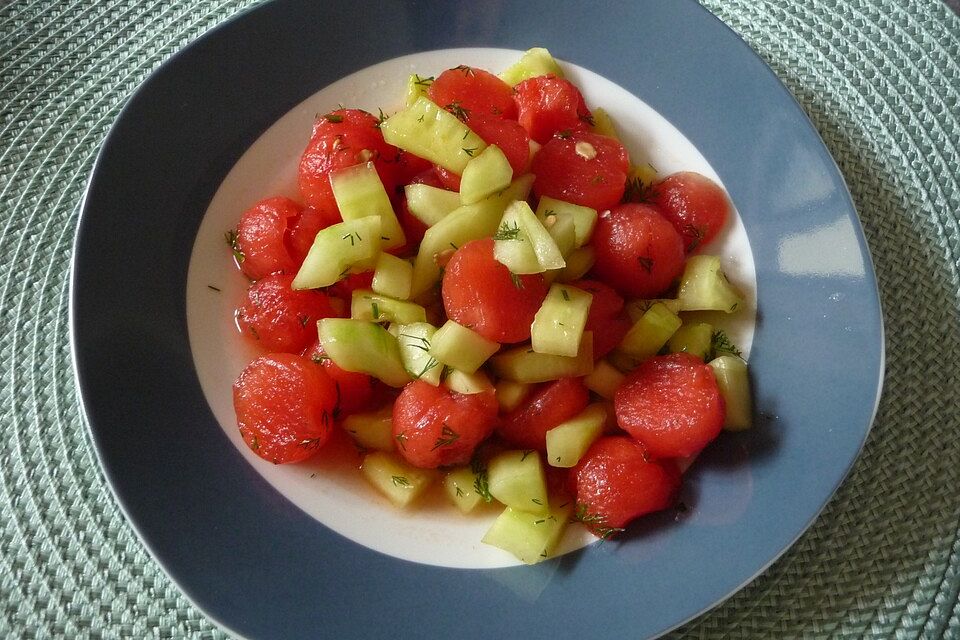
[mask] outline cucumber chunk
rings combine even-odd
[[[602,404],[596,403],[589,406],[579,414],[546,432],[547,461],[552,467],[569,468],[575,466],[593,442],[602,434],[607,418],[607,408]]]
[[[405,101],[405,105],[408,107],[413,104],[421,97],[426,97],[429,87],[434,81],[434,77],[423,77],[416,74],[412,74],[408,77]]]
[[[444,380],[444,384],[453,391],[466,395],[471,395],[488,391],[492,391],[494,387],[488,376],[481,370],[469,373],[456,369],[448,370],[448,374]]]
[[[557,62],[547,49],[538,47],[527,50],[518,61],[502,72],[499,77],[509,85],[513,86],[529,78],[543,75],[552,74],[560,78],[564,77],[562,70]]]
[[[637,299],[629,302],[624,306],[632,322],[637,322],[653,305],[658,303],[662,304],[672,313],[676,315],[681,312],[681,302],[676,299]]]
[[[521,346],[495,356],[490,360],[493,370],[499,378],[524,383],[533,383],[549,381],[564,377],[581,377],[589,374],[593,369],[592,332],[584,331],[578,353],[575,357],[560,356],[535,352],[528,346]]]
[[[519,407],[532,388],[532,384],[515,382],[507,380],[504,380],[497,383],[495,389],[496,397],[500,407],[501,412],[509,412]]]
[[[593,246],[587,245],[571,251],[569,255],[565,256],[566,267],[559,271],[557,278],[560,282],[570,282],[578,280],[585,276],[593,266],[595,261],[595,254]]]
[[[517,200],[508,206],[495,236],[494,255],[497,260],[509,268],[511,272],[520,274],[541,273],[547,270],[563,268],[566,264],[557,244],[526,202]],[[531,249],[537,264],[531,261]]]
[[[721,267],[721,262],[719,256],[697,255],[688,258],[680,283],[678,296],[683,311],[709,310],[731,313],[743,306],[744,298],[728,280]]]
[[[592,301],[592,294],[569,285],[553,284],[536,315],[531,326],[531,342],[533,350],[538,353],[572,357],[577,355]]]
[[[460,198],[462,204],[473,204],[508,187],[511,183],[513,172],[508,160],[500,148],[494,145],[490,145],[479,154],[468,162],[464,169],[461,177]]]
[[[480,154],[487,145],[484,141],[455,116],[435,104],[425,97],[421,96],[411,105],[394,114],[381,123],[380,128],[386,142],[443,167],[461,176],[464,169],[470,160]]]
[[[433,471],[414,467],[393,454],[385,452],[378,451],[366,455],[361,465],[361,472],[365,479],[393,503],[397,507],[406,507],[418,497],[423,494],[437,476]]]
[[[644,163],[639,165],[631,165],[628,171],[627,180],[627,197],[643,200],[647,199],[651,187],[659,178],[656,168],[650,163]]]
[[[483,501],[483,496],[476,490],[477,476],[469,466],[455,468],[446,474],[443,483],[445,493],[454,505],[463,513],[469,513]]]
[[[496,499],[505,505],[528,513],[545,514],[549,512],[549,506],[545,472],[537,451],[531,450],[524,451],[514,450],[501,453],[490,460],[487,467],[489,492]]]
[[[414,279],[411,294],[415,297],[424,293],[440,278],[441,270],[436,260],[445,252],[454,251],[468,241],[492,236],[496,231],[507,205],[514,200],[526,200],[534,179],[532,173],[518,178],[504,191],[475,204],[462,206],[453,211],[426,231],[414,264]]]
[[[422,306],[412,302],[396,299],[367,290],[359,289],[353,291],[351,303],[351,315],[352,319],[384,323],[394,322],[401,324],[407,324],[426,321],[426,311]]]
[[[339,367],[348,371],[366,373],[393,387],[402,387],[412,379],[403,366],[396,338],[379,324],[355,319],[325,318],[318,321],[318,336],[325,352]]]
[[[459,324],[452,320],[448,320],[433,336],[430,348],[430,355],[450,366],[466,373],[474,373],[491,356],[501,347],[498,343],[488,340],[470,329]]]
[[[573,219],[576,237],[576,247],[581,247],[590,241],[598,219],[598,213],[595,209],[558,200],[547,196],[542,196],[538,204],[536,215],[543,223],[549,215],[569,214]]]
[[[576,239],[576,229],[574,217],[565,211],[560,213],[551,213],[545,216],[543,224],[554,241],[560,253],[564,258],[577,248]],[[553,270],[552,273],[559,274],[559,270]]]
[[[337,205],[344,221],[354,220],[368,216],[375,215],[381,217],[381,239],[383,248],[388,249],[401,246],[406,243],[406,238],[393,209],[388,195],[372,161],[333,171],[330,175],[330,182]]]
[[[572,505],[565,504],[549,510],[546,516],[528,513],[507,507],[495,521],[482,539],[483,543],[500,548],[510,553],[526,564],[534,564],[550,558],[569,521]]]
[[[421,380],[435,386],[439,386],[444,363],[431,356],[429,352],[431,345],[432,338],[437,329],[431,324],[424,322],[418,322],[405,325],[392,325],[391,329],[396,326],[396,334],[401,360],[407,373],[415,379]]]
[[[613,120],[607,112],[602,108],[596,106],[591,112],[593,123],[590,129],[595,133],[613,138],[619,140],[619,138]]]
[[[384,252],[378,257],[371,287],[374,292],[400,300],[405,300],[409,298],[412,284],[413,270],[412,264],[408,261]]]
[[[375,412],[351,414],[343,420],[342,426],[362,448],[383,451],[395,451],[395,443],[392,433],[392,405],[389,405]]]
[[[427,226],[431,227],[452,211],[461,205],[459,193],[423,184],[411,184],[405,186],[404,190],[407,201],[407,207],[411,214]]]
[[[712,349],[713,325],[702,322],[684,323],[667,342],[668,349],[671,353],[686,352],[706,360]]]
[[[726,418],[724,428],[731,431],[739,431],[749,429],[752,425],[752,404],[747,363],[739,357],[731,355],[725,355],[714,359],[708,363],[714,372],[721,395],[724,399],[726,406]]]
[[[681,325],[682,321],[664,305],[660,303],[655,303],[643,315],[628,332],[619,346],[617,350],[639,359],[643,359],[653,356],[662,348]]]
[[[297,289],[320,288],[334,284],[352,270],[361,271],[372,267],[381,250],[381,220],[379,216],[370,215],[366,217],[335,224],[320,231],[317,235],[302,265],[292,283],[292,288]]]
[[[592,372],[583,379],[584,384],[588,389],[609,400],[613,398],[617,389],[622,382],[625,376],[613,366],[605,360],[601,360],[596,363]]]

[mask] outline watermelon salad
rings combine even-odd
[[[585,99],[547,50],[536,47],[499,74],[461,64],[432,77],[410,76],[404,106],[388,115],[344,107],[317,116],[298,167],[299,200],[271,195],[247,208],[227,237],[236,264],[251,284],[235,315],[238,329],[260,352],[233,384],[234,409],[242,441],[268,464],[294,464],[311,458],[337,436],[354,441],[358,470],[374,491],[415,517],[418,502],[431,490],[445,494],[452,510],[468,514],[490,511],[492,523],[483,540],[531,564],[550,557],[568,524],[578,522],[602,539],[615,536],[640,516],[676,507],[686,468],[723,431],[751,427],[751,403],[746,361],[724,333],[706,318],[739,312],[745,301],[709,248],[734,212],[724,190],[702,174],[683,172],[662,176],[649,164],[634,165],[608,114]]]

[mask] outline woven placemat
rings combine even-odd
[[[847,178],[873,253],[885,314],[887,342],[887,382],[876,425],[852,474],[813,527],[778,563],[729,601],[673,634],[679,638],[960,637],[960,229],[960,20],[939,0],[705,0],[705,5],[741,35],[768,62],[808,112]],[[68,273],[79,202],[99,144],[130,92],[168,56],[251,2],[244,0],[52,2],[16,0],[0,6],[0,426],[0,637],[225,637],[190,604],[148,556],[114,502],[98,468],[78,406],[70,364],[67,318]]]

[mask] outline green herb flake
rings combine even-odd
[[[225,233],[225,238],[227,245],[231,248],[233,256],[237,263],[242,263],[245,259],[245,257],[239,246],[238,236],[236,231],[231,229]]]
[[[324,119],[331,123],[342,123],[344,119],[342,115],[334,113],[328,113],[323,116]]]
[[[561,289],[561,293],[564,300],[569,302],[571,299],[567,290],[565,289]]]
[[[724,355],[733,355],[742,358],[742,353],[722,329],[716,329],[711,336],[711,350],[713,354],[711,359]]]
[[[522,290],[524,286],[522,281],[518,275],[511,272],[510,275],[511,280],[515,288]]]
[[[460,435],[444,422],[441,433],[441,435],[437,439],[431,449],[431,451],[438,449],[438,448],[451,445],[459,439]]]
[[[638,256],[637,260],[643,270],[648,274],[652,273],[652,271],[654,264],[654,259],[648,256]]]
[[[392,476],[391,479],[394,486],[401,487],[407,487],[411,486],[410,480],[404,476]]]
[[[499,241],[506,241],[517,240],[521,241],[519,225],[515,222],[511,227],[509,222],[503,222],[494,235],[492,240]]]

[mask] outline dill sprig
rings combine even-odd
[[[711,359],[724,355],[733,355],[742,358],[742,352],[732,342],[722,329],[718,329],[712,333],[711,342],[711,347],[712,355]]]
[[[654,265],[654,259],[648,256],[638,256],[637,260],[644,271],[649,274],[651,273]]]
[[[451,445],[459,439],[460,435],[444,422],[443,427],[440,435],[435,442],[431,450],[432,451],[442,447]]]
[[[483,498],[485,502],[491,502],[493,498],[489,490],[488,474],[487,467],[477,455],[471,461],[471,471],[475,477],[473,488],[475,492]]]
[[[518,223],[514,222],[512,227],[509,222],[503,222],[493,237],[495,241],[499,240],[503,241],[512,240],[522,240]]]
[[[607,540],[613,535],[623,531],[623,528],[613,527],[607,526],[601,516],[589,512],[588,504],[578,503],[576,507],[575,519],[581,522],[602,540]]]
[[[434,82],[435,78],[432,76],[426,77],[422,77],[417,74],[413,74],[414,80],[413,84],[420,87],[428,87]]]
[[[452,114],[459,120],[464,123],[467,122],[470,116],[469,110],[463,107],[458,100],[453,102],[443,107]]]
[[[511,272],[510,277],[513,284],[517,289],[522,290],[524,287],[523,282],[517,274]]]
[[[237,232],[232,229],[225,232],[225,238],[227,245],[231,248],[234,259],[239,263],[241,263],[245,260],[245,256],[241,250],[239,244]]]

